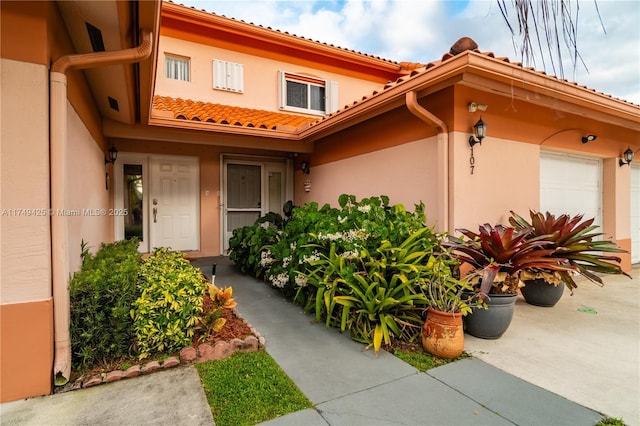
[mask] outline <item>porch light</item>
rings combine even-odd
[[[302,161],[301,164],[301,170],[303,173],[308,175],[310,172],[310,166],[308,161]]]
[[[113,146],[112,145],[108,151],[108,159],[105,155],[105,165],[110,163],[114,164],[117,158],[118,152],[118,150]]]
[[[472,148],[475,144],[480,143],[480,145],[486,134],[487,124],[483,121],[481,116],[477,123],[473,127],[474,129],[475,139],[474,136],[470,136],[469,143]]]
[[[585,144],[589,142],[593,141],[597,139],[597,136],[593,134],[589,134],[589,135],[582,137],[581,140],[582,143]]]
[[[631,165],[629,164],[633,161],[634,155],[634,151],[629,147],[624,151],[623,155],[624,161],[623,159],[619,159],[619,166],[621,167],[624,165]]]

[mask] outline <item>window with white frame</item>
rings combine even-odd
[[[338,83],[310,76],[279,71],[280,109],[315,114],[327,114],[337,110],[338,94]]]
[[[165,54],[165,77],[167,78],[179,80],[184,81],[190,81],[190,58],[167,54]]]
[[[243,77],[244,69],[243,64],[235,63],[217,59],[213,59],[213,89],[230,91],[239,93],[243,93]]]

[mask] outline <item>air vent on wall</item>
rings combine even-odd
[[[116,111],[119,111],[118,101],[115,99],[111,97],[108,97],[108,100],[110,108]]]
[[[93,51],[96,52],[105,51],[102,35],[100,30],[96,27],[87,22],[85,22],[88,34],[92,47]]]

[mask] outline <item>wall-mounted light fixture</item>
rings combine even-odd
[[[486,134],[487,124],[482,121],[482,116],[474,126],[474,131],[475,137],[470,135],[469,142],[472,149],[475,144],[480,143],[480,145]]]
[[[629,164],[633,161],[634,155],[634,151],[629,147],[624,151],[623,155],[624,161],[623,159],[619,159],[619,166],[621,167],[624,165],[631,165]]]
[[[308,161],[302,161],[301,164],[301,171],[305,174],[309,174],[310,172],[310,166]]]
[[[118,151],[114,146],[110,146],[112,147],[108,150],[108,158],[106,155],[104,161],[105,161],[105,165],[110,163],[114,164],[117,158],[118,152]]]
[[[581,140],[582,143],[585,144],[589,142],[594,141],[597,139],[597,136],[593,134],[589,134],[589,135],[582,137]]]

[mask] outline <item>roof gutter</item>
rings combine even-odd
[[[413,115],[430,126],[435,128],[437,132],[437,150],[436,154],[437,164],[437,174],[438,180],[436,184],[437,188],[437,205],[439,206],[438,219],[439,227],[441,231],[446,231],[453,233],[448,226],[453,222],[449,216],[450,212],[450,187],[449,164],[449,138],[448,129],[445,123],[418,103],[416,90],[411,90],[406,93],[405,98],[405,102],[408,109]]]
[[[66,207],[67,169],[67,84],[66,71],[138,62],[148,58],[152,51],[152,34],[148,31],[143,31],[141,44],[137,47],[118,51],[90,53],[63,56],[54,62],[50,71],[50,178],[51,210],[55,212]],[[68,255],[68,220],[67,216],[52,214],[51,219],[51,261],[54,308],[54,364],[53,372],[56,385],[64,384],[69,380],[71,368],[71,352],[69,327],[70,321],[70,309],[68,285],[70,270]]]

